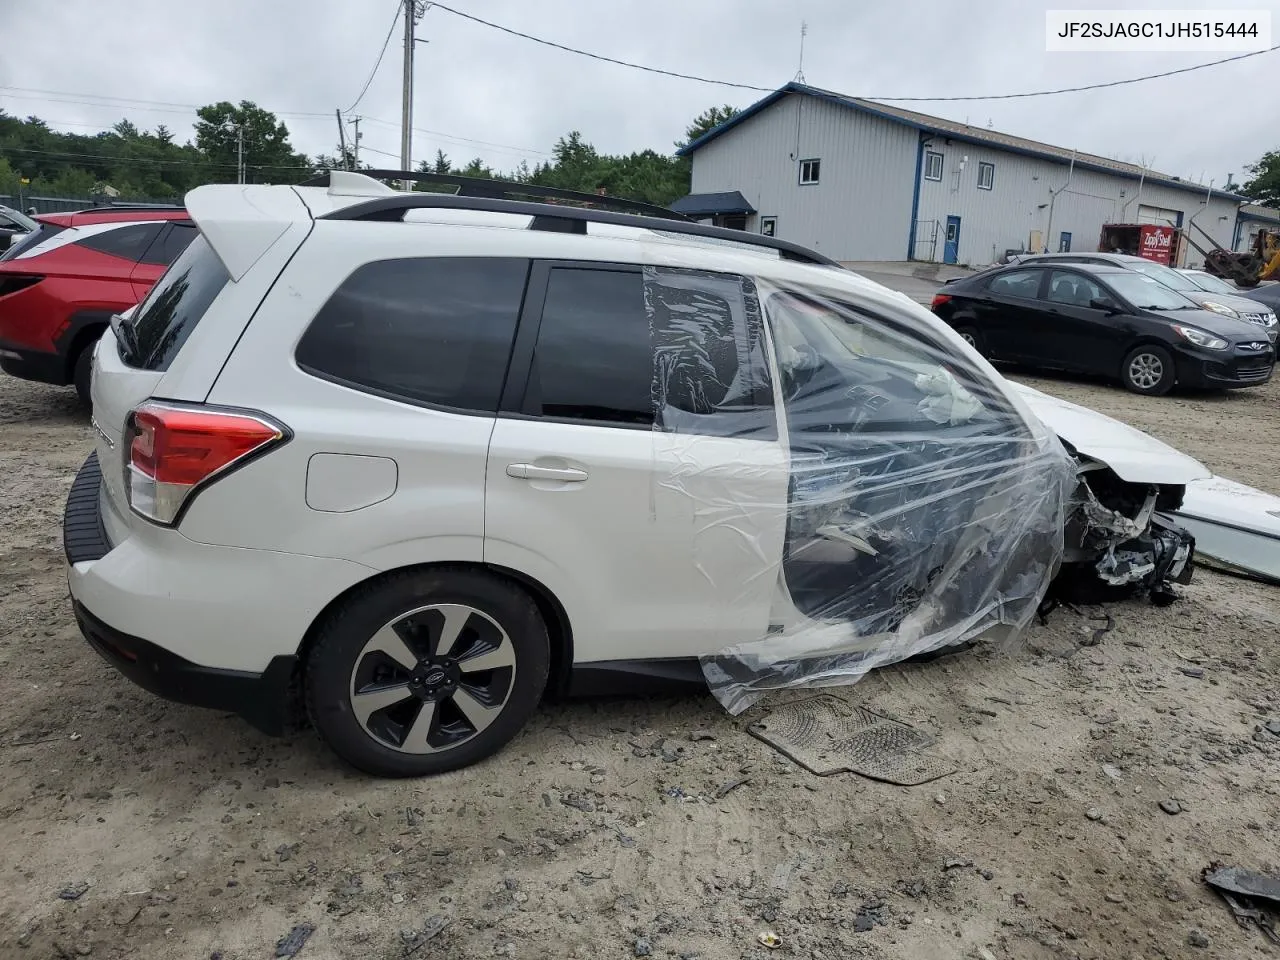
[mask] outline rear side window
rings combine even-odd
[[[189,222],[174,222],[169,225],[150,246],[142,257],[141,262],[153,265],[169,266],[198,235],[194,224]]]
[[[988,284],[989,293],[1032,299],[1036,298],[1042,274],[1042,270],[1031,270],[1015,271],[997,276],[991,279]]]
[[[599,421],[607,424],[653,426],[655,409],[653,390],[654,364],[650,325],[646,314],[641,272],[554,268],[550,274],[526,403],[545,417]]]
[[[349,276],[323,306],[302,337],[296,352],[297,364],[309,373],[390,398],[467,411],[495,413],[505,376],[528,273],[528,260],[507,258],[407,258],[367,263]]]
[[[559,267],[551,269],[524,409],[526,413],[552,418],[589,421],[605,425],[656,428],[672,433],[770,438],[777,432],[757,299],[752,284],[737,276],[651,267],[639,270]]]
[[[139,306],[130,323],[123,327],[122,359],[132,366],[152,370],[166,370],[209,307],[230,279],[225,267],[204,238],[198,235],[156,284]]]
[[[159,221],[124,225],[114,229],[94,233],[77,240],[75,244],[133,262],[139,261],[165,225]]]

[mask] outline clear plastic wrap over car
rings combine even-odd
[[[708,478],[697,469],[696,442],[687,471],[675,470],[655,482],[692,500],[698,537],[722,549],[728,531],[741,533],[741,549],[758,557],[758,568],[742,587],[776,584],[770,627],[762,636],[702,658],[704,674],[720,702],[737,714],[770,690],[852,683],[869,670],[996,631],[1015,637],[1032,618],[1062,560],[1064,524],[1077,468],[1057,439],[1034,416],[1024,415],[986,371],[914,318],[855,307],[843,293],[678,269],[648,267],[644,273],[646,306],[655,339],[655,430],[781,442],[790,455],[785,501],[744,503],[718,478]],[[730,382],[716,380],[716,370],[734,370]],[[714,562],[696,566],[710,577]],[[737,350],[736,363],[717,357]]]

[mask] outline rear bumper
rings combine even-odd
[[[64,514],[63,537],[75,617],[87,642],[120,672],[147,691],[176,702],[235,712],[266,733],[280,733],[289,708],[289,691],[298,661],[297,652],[309,627],[330,600],[374,571],[345,561],[197,544],[171,529],[134,529],[118,543],[109,542],[107,530],[127,529],[117,517],[104,525],[101,475],[95,453],[85,461],[71,489]]]
[[[276,656],[262,673],[204,667],[174,654],[157,645],[114,629],[93,615],[81,603],[73,601],[75,617],[85,639],[104,659],[135,684],[164,699],[189,705],[235,712],[265,734],[282,734],[289,700],[289,690],[297,664],[296,656]]]
[[[11,376],[34,381],[64,386],[68,383],[65,358],[58,353],[39,351],[0,340],[0,369]]]

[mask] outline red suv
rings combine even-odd
[[[113,316],[138,302],[198,233],[183,207],[127,208],[112,207],[38,216],[38,228],[17,241],[0,256],[0,369],[13,376],[60,385],[74,384],[82,401],[88,405],[92,347]]]

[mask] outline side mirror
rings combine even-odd
[[[1120,312],[1117,304],[1109,298],[1092,298],[1089,304],[1091,308],[1101,310],[1109,314],[1115,314]]]

